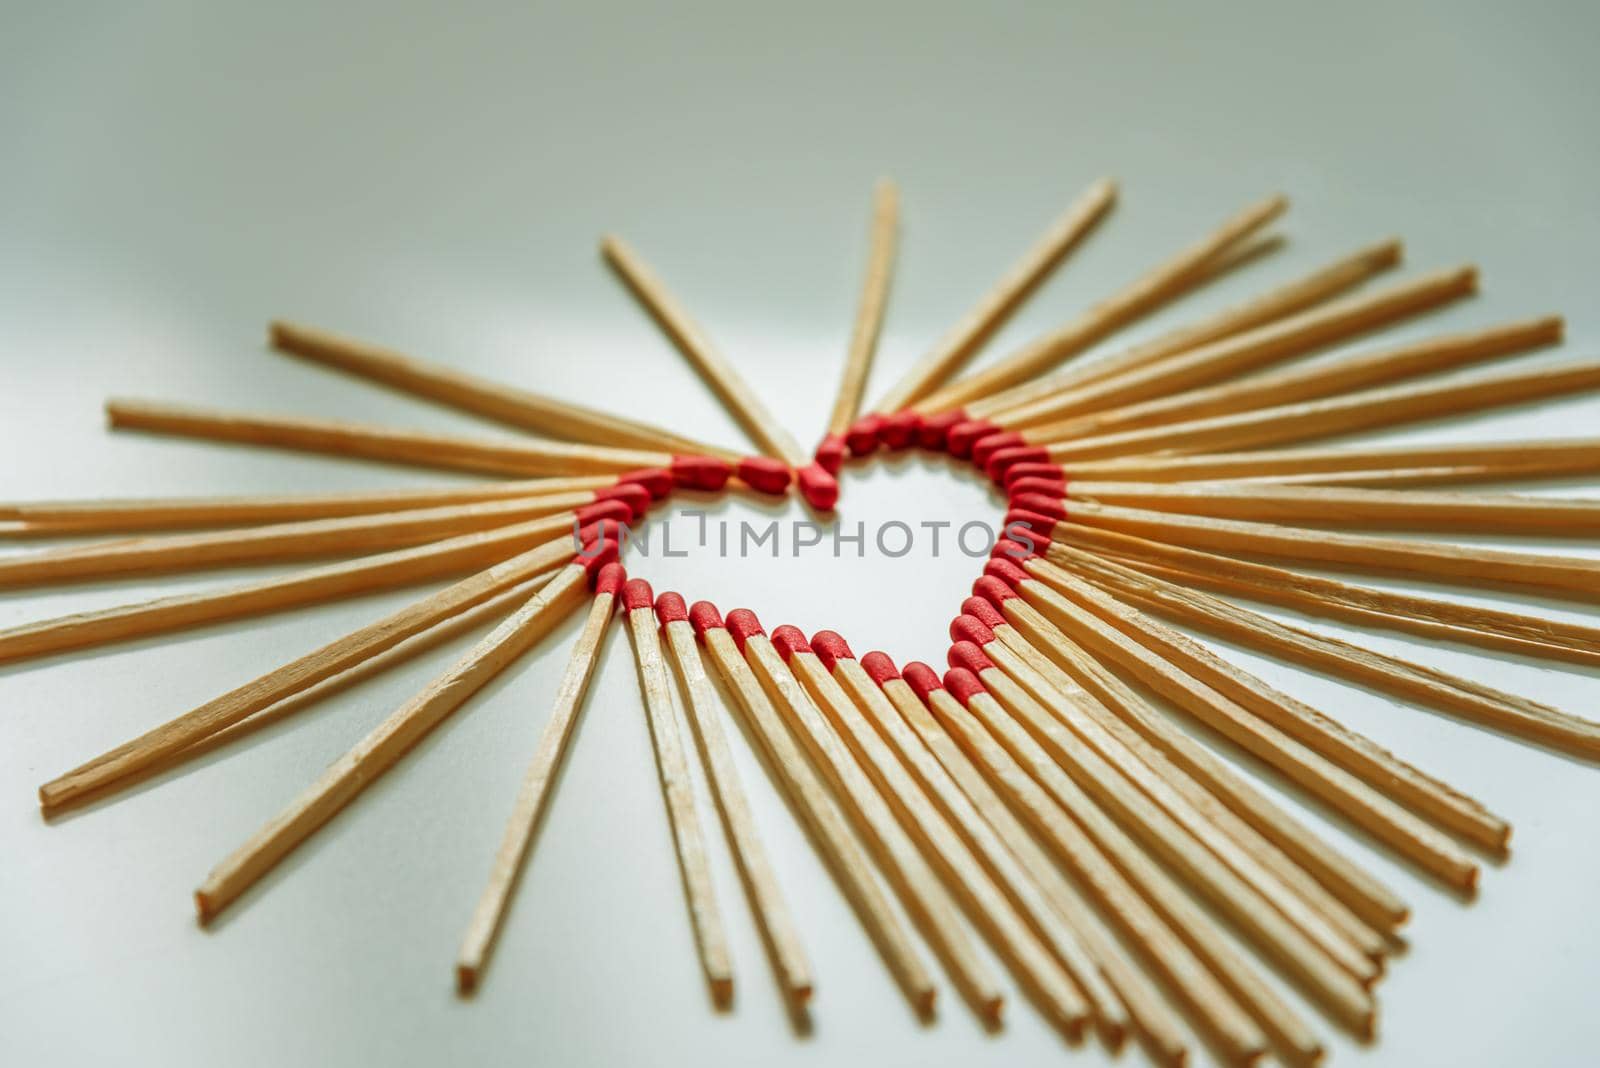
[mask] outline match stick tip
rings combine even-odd
[[[731,611],[726,618],[725,625],[740,651],[744,650],[747,641],[751,636],[764,635],[765,631],[758,618],[752,610],[741,608]]]
[[[1014,540],[1008,537],[998,540],[991,551],[991,559],[999,558],[1011,562],[1015,565],[1039,555],[1036,549],[1030,544],[1026,544],[1021,540]]]
[[[994,668],[993,662],[974,641],[963,639],[955,642],[947,652],[947,661],[952,669],[963,669],[971,673],[976,678],[984,672]],[[948,689],[955,690],[950,684],[947,676],[946,683]]]
[[[842,467],[848,446],[842,434],[828,434],[817,446],[814,455],[815,462],[829,473],[836,476]]]
[[[688,617],[697,634],[702,635],[708,630],[725,628],[725,623],[717,607],[709,601],[702,600],[694,603],[689,610]]]
[[[986,578],[995,580],[1015,591],[1017,586],[1028,579],[1028,574],[1012,560],[994,555],[985,566],[984,573]],[[974,589],[978,594],[993,600],[990,596],[991,586],[981,590],[976,583]],[[1014,591],[1010,596],[1017,596]]]
[[[922,448],[935,451],[944,451],[948,446],[949,433],[957,425],[969,420],[965,409],[957,409],[925,417],[921,420],[917,433],[917,443]]]
[[[1040,478],[1055,482],[1065,483],[1068,479],[1065,470],[1057,464],[1024,462],[1015,464],[1006,471],[1004,484],[1008,489],[1023,478]]]
[[[673,472],[665,468],[646,468],[627,472],[617,477],[617,483],[636,484],[642,486],[657,501],[669,495],[674,485]]]
[[[670,469],[675,485],[687,488],[716,492],[722,490],[732,474],[732,466],[725,461],[714,457],[690,455],[672,457]]]
[[[814,651],[799,628],[791,625],[783,625],[774,629],[770,637],[773,644],[786,662],[799,653],[810,653]]]
[[[783,461],[768,457],[750,456],[740,460],[735,473],[745,483],[759,492],[771,495],[781,495],[785,493],[791,481],[791,470]]]
[[[910,685],[919,698],[927,703],[932,692],[945,688],[937,673],[928,665],[922,662],[914,661],[906,664],[901,673],[905,682]]]
[[[824,512],[834,510],[839,496],[839,485],[837,479],[819,463],[814,462],[799,469],[795,475],[802,495],[813,508]]]
[[[625,610],[630,612],[640,609],[647,609],[652,608],[655,599],[653,590],[647,580],[640,578],[634,578],[627,581],[622,588],[622,599]]]
[[[1045,446],[1030,446],[1021,445],[1001,448],[994,452],[983,466],[986,475],[997,484],[1003,485],[1006,472],[1012,467],[1022,463],[1041,463],[1049,461],[1049,452]]]
[[[872,651],[865,655],[860,662],[862,667],[873,681],[881,687],[889,681],[902,678],[891,657],[880,651]]]
[[[645,515],[653,501],[653,496],[647,488],[636,483],[628,482],[600,488],[593,492],[597,502],[611,500],[619,501],[628,507],[630,514],[628,518],[632,521],[636,521]]]
[[[985,420],[965,420],[952,425],[946,435],[946,449],[955,457],[965,459],[970,458],[974,447],[981,438],[1004,430],[998,424]]]
[[[1020,431],[994,431],[980,437],[972,444],[970,457],[975,466],[985,468],[993,455],[1001,449],[1021,446],[1028,444]]]
[[[970,668],[956,666],[947,671],[944,676],[944,687],[958,700],[964,705],[970,702],[973,697],[986,692],[985,688]]]
[[[851,453],[858,457],[865,456],[873,452],[880,445],[879,434],[883,420],[881,415],[872,413],[858,419],[846,430],[845,439]]]
[[[819,630],[811,637],[811,647],[828,671],[832,672],[838,660],[844,659],[851,660],[856,659],[845,640],[838,634],[830,630]]]
[[[608,519],[624,523],[634,519],[633,510],[626,501],[619,499],[598,499],[573,511],[579,526],[585,526]]]
[[[620,563],[612,561],[602,565],[599,569],[590,572],[593,583],[593,589],[596,594],[607,594],[614,597],[627,581],[626,570]]]
[[[674,591],[666,591],[658,596],[655,603],[655,609],[660,624],[664,626],[674,622],[686,621],[690,619],[689,610],[683,597]]]
[[[970,643],[979,647],[985,646],[996,639],[993,630],[981,619],[973,615],[963,613],[950,623],[949,634],[954,643]]]
[[[1037,512],[1019,508],[1012,508],[1005,515],[1002,529],[1007,539],[1027,544],[1030,549],[1034,549],[1038,541],[1049,542],[1056,520]]]
[[[606,565],[617,562],[620,547],[618,541],[608,538],[604,538],[597,540],[584,542],[576,562],[597,582],[599,573]]]
[[[1041,494],[1045,496],[1058,498],[1066,495],[1068,483],[1063,479],[1051,479],[1035,476],[1014,479],[1008,478],[1006,488],[1008,494],[1012,499],[1026,493]]]
[[[897,450],[907,448],[916,440],[921,420],[920,415],[914,411],[905,409],[883,418],[878,431],[878,438],[888,448]]]
[[[996,574],[988,573],[990,566],[1004,562],[991,560],[986,568],[986,574],[974,582],[973,591],[976,596],[981,597],[998,608],[1005,601],[1019,596],[1010,582]]]
[[[478,971],[476,966],[466,963],[458,963],[455,970],[456,976],[456,987],[458,995],[465,997],[475,993],[478,985]]]
[[[973,595],[962,601],[961,610],[964,615],[974,617],[992,630],[996,627],[1006,625],[1006,620],[989,600],[977,595]]]

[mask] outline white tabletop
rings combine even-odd
[[[1570,315],[1567,357],[1591,350],[1600,259],[1595,11],[1324,5],[1314,8],[1105,5],[1066,14],[986,5],[622,7],[544,14],[327,5],[10,5],[0,20],[0,499],[316,490],[442,483],[448,476],[105,431],[100,403],[118,394],[484,433],[504,432],[266,351],[266,321],[293,317],[737,446],[741,434],[597,259],[599,235],[621,233],[652,262],[793,432],[809,445],[828,411],[861,273],[870,183],[890,174],[904,193],[903,249],[872,389],[883,391],[1090,180],[1107,173],[1123,182],[1116,212],[985,351],[1008,353],[1266,192],[1290,194],[1286,250],[1123,334],[1142,338],[1390,233],[1406,238],[1408,269],[1479,263],[1483,295],[1386,335],[1400,339],[1558,310]],[[1072,1052],[1015,996],[1003,1034],[986,1037],[948,989],[936,1025],[916,1025],[856,922],[737,731],[737,757],[818,974],[814,1034],[789,1031],[720,833],[711,837],[740,989],[732,1013],[714,1013],[697,971],[625,636],[614,632],[558,797],[480,996],[455,998],[450,965],[575,631],[570,626],[500,678],[207,931],[195,926],[190,894],[208,869],[466,645],[467,637],[118,800],[47,826],[34,805],[39,782],[420,595],[408,590],[0,669],[0,1061],[9,1064],[262,1064],[1015,1065],[1108,1060],[1094,1044]],[[1599,1038],[1600,927],[1593,924],[1600,769],[1242,653],[1241,662],[1490,804],[1516,825],[1512,862],[1487,871],[1479,901],[1462,903],[1266,778],[1266,788],[1414,904],[1410,947],[1380,986],[1381,1039],[1364,1050],[1314,1015],[1340,1065],[1590,1064]],[[726,559],[712,547],[630,561],[659,588],[757,609],[767,623],[841,630],[862,651],[933,660],[979,562],[923,541],[902,560],[789,550],[780,558]],[[906,455],[847,473],[840,517],[846,524],[998,519],[1001,499],[942,460]],[[1592,716],[1597,675],[1383,636],[1370,643]],[[263,569],[14,592],[0,596],[0,626],[212,584]],[[1588,396],[1419,428],[1410,436],[1454,440],[1594,434],[1600,403]],[[715,521],[802,520],[804,510],[725,500],[708,506]],[[1538,492],[1600,492],[1597,481]]]

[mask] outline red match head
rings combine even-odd
[[[993,575],[985,575],[973,583],[973,590],[975,595],[982,598],[998,609],[1002,607],[1005,601],[1018,597],[1019,595],[1007,581]]]
[[[655,610],[659,623],[664,626],[670,623],[689,620],[689,611],[683,597],[674,591],[667,591],[657,596],[655,603]]]
[[[1048,462],[1049,454],[1047,447],[1035,445],[1019,445],[1001,448],[990,455],[984,466],[985,473],[996,483],[1003,483],[1004,475],[1009,468],[1021,463]]]
[[[1024,478],[1041,478],[1054,482],[1064,482],[1068,479],[1065,470],[1057,464],[1045,462],[1019,462],[1008,468],[1004,477],[1004,484],[1008,490],[1018,481]]]
[[[947,653],[947,661],[952,669],[964,669],[977,676],[994,667],[993,663],[978,645],[970,641],[962,640],[953,644]]]
[[[921,418],[919,414],[908,409],[897,412],[884,418],[878,433],[879,440],[890,449],[902,449],[911,445],[916,440]]]
[[[858,457],[868,455],[880,445],[879,433],[883,420],[881,415],[874,413],[859,418],[845,433],[846,442],[852,454]]]
[[[615,540],[603,539],[601,540],[584,542],[580,551],[573,561],[585,569],[591,585],[597,584],[600,572],[608,564],[616,563],[619,553],[619,545]]]
[[[830,511],[835,507],[839,494],[839,485],[837,479],[818,461],[798,469],[796,476],[801,494],[811,506],[819,511]]]
[[[812,652],[812,648],[799,628],[789,625],[781,625],[771,633],[771,642],[786,662],[796,654]],[[743,646],[743,639],[736,637],[736,640]],[[730,626],[733,619],[730,615]]]
[[[754,611],[742,608],[731,611],[726,618],[726,625],[736,644],[742,652],[749,637],[766,634]]]
[[[946,672],[944,678],[944,687],[964,705],[970,703],[972,698],[985,692],[985,687],[969,669],[957,667]]]
[[[812,635],[811,646],[827,670],[832,672],[838,659],[853,660],[854,656],[845,640],[835,632],[828,630],[821,630]]]
[[[639,609],[652,607],[654,599],[654,594],[649,582],[641,578],[634,578],[626,582],[622,589],[622,599],[625,610],[630,612]]]
[[[716,606],[710,602],[702,600],[696,602],[689,608],[688,617],[697,634],[702,635],[708,630],[723,629],[725,625],[722,617]]]
[[[673,456],[671,463],[671,472],[676,486],[714,492],[722,490],[732,473],[732,468],[728,463],[718,458],[705,456]]]
[[[579,527],[575,537],[576,543],[581,546],[603,539],[607,539],[620,543],[627,539],[631,532],[627,525],[622,520],[614,518],[603,518]]]
[[[1007,493],[1014,498],[1024,494],[1041,494],[1048,497],[1057,498],[1066,496],[1068,483],[1065,479],[1055,479],[1038,476],[1011,479],[1009,471],[1006,486]],[[1018,464],[1012,471],[1019,467],[1026,466]]]
[[[1014,494],[1011,501],[1013,507],[1038,513],[1058,520],[1066,518],[1067,514],[1066,504],[1062,497],[1032,493]]]
[[[991,558],[984,568],[984,575],[998,580],[1015,591],[1018,585],[1030,578],[1027,572],[1011,560],[1004,557],[996,556]]]
[[[863,669],[874,682],[881,687],[891,680],[901,678],[900,674],[891,658],[880,651],[872,651],[865,655],[860,662]]]
[[[949,634],[953,642],[962,643],[971,643],[980,647],[985,646],[995,640],[994,632],[982,619],[964,613],[951,622]],[[992,606],[988,606],[990,611],[994,611]]]
[[[946,447],[951,454],[959,458],[967,458],[971,456],[975,444],[980,438],[1004,429],[996,424],[985,420],[973,420],[958,423],[949,430],[946,439]]]
[[[652,498],[657,500],[665,498],[671,491],[674,485],[673,473],[665,468],[648,468],[628,472],[618,476],[616,480],[618,484],[635,484],[645,488]]]
[[[992,630],[996,627],[1007,625],[1007,621],[991,601],[980,595],[975,595],[965,599],[961,605],[962,614],[975,618]],[[1006,597],[1016,596],[1010,589],[991,577],[977,581],[995,583],[1004,589]]]
[[[1035,549],[1019,540],[1013,540],[1009,538],[1002,538],[996,542],[990,553],[992,559],[1001,559],[1017,563],[1039,555]]]
[[[1007,537],[1015,537],[1012,528],[1016,526],[1031,534],[1029,541],[1048,541],[1057,521],[1049,516],[1022,508],[1012,508],[1007,512],[1003,522],[1003,531]],[[1025,539],[1015,538],[1020,541]]]
[[[767,457],[751,456],[740,459],[736,471],[737,476],[748,485],[759,492],[771,495],[781,495],[786,492],[791,480],[790,470],[786,464],[779,460]]]
[[[609,594],[615,596],[627,580],[625,569],[621,564],[613,561],[605,564],[596,570],[588,572],[593,590],[597,594]]]
[[[652,496],[644,486],[634,483],[620,483],[610,486],[593,491],[596,501],[619,500],[629,508],[630,514],[627,519],[634,522],[645,515],[652,502]]]
[[[991,457],[999,450],[1027,444],[1022,434],[1016,431],[998,431],[979,438],[972,446],[971,457],[973,463],[980,468],[986,467]]]
[[[616,499],[597,500],[574,511],[577,521],[581,527],[601,520],[609,519],[624,523],[631,521],[634,517],[633,509],[625,501]]]
[[[917,443],[923,448],[933,450],[942,450],[946,448],[949,431],[956,425],[967,420],[967,416],[963,408],[925,417],[921,421],[917,435]]]
[[[815,449],[814,459],[824,470],[836,476],[841,468],[846,455],[847,445],[844,436],[839,434],[828,434]]]
[[[929,696],[932,692],[945,688],[937,673],[925,663],[913,661],[905,665],[902,674],[904,679],[924,703],[929,703]]]

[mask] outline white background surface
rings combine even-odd
[[[625,234],[657,267],[798,436],[813,441],[828,408],[861,270],[870,181],[891,174],[904,190],[903,250],[872,394],[908,365],[1089,180],[1108,172],[1124,181],[1117,212],[987,351],[1007,353],[1267,191],[1292,194],[1288,250],[1122,336],[1143,337],[1391,232],[1407,238],[1410,269],[1479,262],[1484,295],[1390,335],[1398,339],[1556,310],[1569,314],[1568,356],[1593,352],[1600,231],[1593,9],[1324,5],[1314,8],[1103,5],[1053,13],[1002,7],[590,8],[584,13],[261,6],[0,4],[0,497],[326,490],[443,481],[394,469],[106,433],[98,406],[117,393],[441,428],[478,429],[471,421],[265,352],[265,321],[294,317],[736,445],[740,434],[597,260],[600,233]],[[964,1065],[1105,1061],[1096,1046],[1069,1052],[1019,999],[1002,1036],[984,1036],[948,989],[938,1024],[920,1029],[740,738],[747,783],[818,972],[815,1033],[799,1039],[786,1026],[740,892],[714,834],[740,989],[732,1014],[712,1012],[696,967],[624,636],[614,632],[560,792],[481,996],[467,1004],[452,996],[450,963],[563,662],[571,627],[500,679],[205,933],[194,925],[189,894],[206,870],[453,655],[443,649],[121,800],[47,827],[33,805],[36,785],[85,758],[406,602],[401,592],[0,670],[0,1062],[274,1065],[376,1063]],[[1381,985],[1381,1040],[1363,1051],[1327,1028],[1337,1064],[1589,1064],[1598,1041],[1597,770],[1371,694],[1243,657],[1266,676],[1473,793],[1515,822],[1515,855],[1470,906],[1438,891],[1312,810],[1304,817],[1413,901],[1412,948]],[[766,622],[841,629],[857,647],[934,660],[977,563],[920,551],[903,560],[634,560],[656,587],[758,609]],[[911,456],[849,473],[842,503],[847,521],[998,518],[999,499],[938,461]],[[1371,643],[1593,715],[1597,676],[1382,638]],[[5,594],[2,625],[224,581],[210,574]],[[1593,434],[1600,407],[1591,397],[1415,430],[1439,439]],[[805,513],[721,502],[728,519]]]

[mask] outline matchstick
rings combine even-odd
[[[1103,178],[1091,184],[974,306],[891,388],[874,409],[875,413],[892,414],[917,401],[939,385],[983,346],[1108,212],[1118,195],[1115,181]]]
[[[1047,1019],[1073,1043],[1080,1041],[1090,1008],[1078,986],[969,848],[947,816],[936,807],[884,739],[879,736],[841,685],[833,678],[796,627],[778,627],[772,635],[772,645],[847,746],[900,823],[1013,976]]]
[[[654,594],[646,580],[635,578],[623,585],[622,594],[656,764],[699,958],[715,1004],[723,1008],[731,1006],[734,995],[734,980],[729,947],[715,895],[703,831],[697,811],[681,727],[683,719],[664,659],[653,606]]]
[[[294,522],[266,526],[126,539],[0,557],[0,588],[162,572],[187,571],[232,565],[275,562],[309,556],[352,555],[403,547],[539,516],[528,532],[535,538],[550,538],[604,519],[623,524],[639,518],[628,502],[616,498],[586,505],[567,515],[547,515],[547,504],[515,499],[399,512]]]
[[[1121,328],[1183,295],[1212,276],[1208,268],[1238,243],[1281,215],[1289,203],[1283,196],[1273,196],[1244,209],[1199,242],[1179,251],[1112,295],[1096,303],[1068,323],[1011,356],[916,400],[912,409],[925,415],[957,408],[1033,378]]]
[[[838,391],[826,427],[824,438],[816,449],[815,460],[830,474],[837,475],[846,451],[845,434],[857,417],[879,338],[892,278],[898,229],[899,199],[895,184],[883,178],[875,187],[869,245],[868,264]]]
[[[1342,1024],[1361,1034],[1371,1024],[1372,1002],[1365,985],[1377,977],[1376,966],[1345,943],[1329,940],[1315,941],[1280,911],[1282,901],[1274,903],[1200,847],[1199,838],[1190,838],[1166,810],[1155,805],[1088,748],[1068,742],[1065,735],[1050,729],[1060,725],[1026,691],[996,670],[986,670],[978,678],[988,692],[968,705],[994,734],[1017,755],[1038,754],[1030,769],[1044,786],[1060,799],[1058,784],[1066,776],[1110,813],[1149,850],[1225,916],[1232,924]],[[952,663],[970,671],[972,665],[993,667],[972,643],[957,643],[952,652]]]
[[[1290,706],[1280,695],[1241,670],[1222,667],[1222,662],[1178,633],[1046,561],[1032,558],[1021,568],[1060,596],[1052,597],[1031,583],[1020,583],[1032,605],[1092,653],[1134,675],[1161,696],[1277,770],[1338,813],[1437,878],[1466,893],[1475,890],[1480,867],[1452,841],[1369,785],[1277,725],[1296,711],[1303,725],[1316,715],[1303,706]],[[1069,603],[1084,611],[1069,612]],[[1503,847],[1503,835],[1492,846]]]
[[[1560,342],[1564,320],[1555,316],[1510,323],[1466,333],[1437,336],[1399,346],[1339,358],[1163,395],[1127,405],[1099,410],[1058,421],[1026,426],[1014,433],[997,433],[977,440],[970,452],[980,467],[991,453],[1003,444],[1035,444],[1100,435],[1306,401],[1387,385],[1434,372],[1457,370],[1476,362],[1518,353]]]
[[[1558,440],[1472,441],[1371,446],[1318,447],[1188,455],[1134,456],[1120,459],[1072,463],[1070,473],[1073,478],[1115,481],[1173,481],[1258,480],[1311,482],[1324,477],[1330,482],[1352,474],[1365,478],[1396,470],[1436,474],[1441,481],[1450,479],[1449,472],[1462,472],[1461,477],[1487,479],[1600,474],[1600,437]],[[1015,468],[1007,472],[1007,486],[1014,480]],[[1065,474],[1058,468],[1051,477]],[[1016,472],[1018,479],[1028,473]]]
[[[1461,266],[1397,283],[1374,292],[1357,294],[1235,334],[1157,362],[1047,394],[1021,409],[1011,408],[997,416],[1008,428],[1019,429],[1109,410],[1216,383],[1391,324],[1475,293],[1476,269]],[[952,430],[953,448],[973,431],[963,426]]]
[[[832,631],[820,631],[811,639],[812,654],[801,654],[796,647],[786,652],[792,669],[799,659],[803,680],[819,703],[823,696],[820,685],[809,677],[815,672],[807,656],[816,660],[850,702],[864,727],[869,722],[902,765],[983,867],[1084,996],[1099,1029],[1113,1049],[1120,1047],[1129,1013],[1103,977],[1098,963],[1090,956],[1070,916],[1080,919],[1086,907],[1071,889],[1060,902],[1051,899],[1051,890],[1059,891],[1059,882],[1048,888],[1038,882],[955,781],[900,716],[893,703],[855,659],[844,639]],[[865,754],[867,746],[858,742],[857,755]]]
[[[478,986],[549,803],[553,799],[556,783],[615,609],[615,597],[626,578],[621,564],[609,563],[596,572],[593,597],[585,623],[572,649],[550,714],[518,792],[484,890],[472,914],[458,952],[455,969],[458,991],[467,995]]]
[[[1249,783],[1229,765],[1178,727],[1171,717],[1160,713],[1124,680],[1100,663],[1002,580],[989,574],[974,583],[974,594],[990,601],[1017,633],[1046,659],[1030,656],[1021,643],[1013,643],[1030,665],[1043,672],[1045,659],[1054,664],[1167,758],[1152,761],[1164,767],[1175,766],[1231,809],[1246,824],[1312,876],[1372,928],[1391,932],[1409,917],[1409,907],[1393,891],[1335,851]],[[1222,816],[1212,816],[1220,824],[1231,826]]]
[[[1467,412],[1477,412],[1548,397],[1566,396],[1600,388],[1600,361],[1555,364],[1530,370],[1514,368],[1486,374],[1450,375],[1441,380],[1372,389],[1332,397],[1046,445],[1000,449],[990,457],[986,470],[1003,474],[1009,465],[1020,461],[1073,462],[1159,452],[1221,452],[1323,438],[1356,431],[1409,424]]]
[[[1070,505],[1072,522],[1223,553],[1258,555],[1322,564],[1336,570],[1410,575],[1430,581],[1491,588],[1511,587],[1537,590],[1547,596],[1584,601],[1600,600],[1600,560],[1541,553],[1524,553],[1417,540],[1403,540],[1367,535],[1142,510],[1074,501]]]
[[[44,501],[0,505],[0,532],[49,536],[127,531],[210,527],[332,518],[518,498],[543,500],[553,512],[571,509],[614,495],[632,495],[627,486],[603,475],[558,479],[538,479],[412,489],[297,495]]]
[[[1529,656],[1600,666],[1600,628],[1559,620],[1550,620],[1514,612],[1400,593],[1336,580],[1073,524],[1069,541],[1139,569],[1147,575],[1248,599],[1292,608],[1301,612]]]
[[[143,734],[44,784],[39,790],[41,807],[48,811],[69,804],[77,796],[102,790],[118,779],[162,759],[265,708],[361,662],[504,589],[542,573],[568,565],[575,555],[571,541],[564,539],[534,549],[460,581],[323,646]],[[607,553],[598,552],[580,562],[599,567]]]
[[[998,429],[1013,429],[1006,413],[1013,408],[1020,409],[1039,397],[1144,367],[1198,347],[1304,311],[1332,299],[1400,263],[1402,244],[1393,238],[1359,250],[1292,281],[1237,305],[1184,325],[1111,356],[1074,364],[1041,379],[972,402],[958,411],[959,420],[995,420]]]
[[[1261,1026],[1275,1043],[1307,1063],[1321,1056],[1322,1044],[1284,1000],[1247,964],[1213,919],[1023,732],[1006,738],[994,734],[970,705],[987,697],[979,680],[963,669],[948,671],[942,684],[927,665],[912,663],[905,666],[904,677],[954,739],[1012,801],[1058,857],[1099,897],[1101,906],[1123,924],[1133,943],[1166,967],[1166,978],[1190,999],[1190,1007],[1209,1024],[1235,1063],[1249,1064],[1261,1053]],[[1165,936],[1169,930],[1187,951],[1179,956]],[[1003,722],[1006,714],[992,703],[987,709]]]
[[[656,598],[655,611],[687,700],[687,707],[714,798],[751,907],[787,1003],[797,1008],[809,1001],[813,991],[812,971],[798,931],[761,841],[719,715],[720,704],[705,669],[685,602],[677,593],[667,592]]]
[[[422,738],[499,673],[539,641],[581,602],[588,580],[584,566],[573,563],[417,695],[404,704],[325,771],[309,788],[217,865],[194,893],[200,923],[208,923],[392,766]]]
[[[1128,956],[1079,892],[967,757],[935,720],[886,655],[875,651],[863,657],[857,670],[840,658],[835,668],[853,694],[860,688],[862,676],[879,688],[899,720],[887,719],[878,725],[915,768],[924,764],[923,748],[966,798],[990,830],[973,832],[974,841],[996,836],[1025,874],[1017,892],[1030,898],[1035,891],[1026,889],[1031,883],[1079,941],[1099,974],[1114,992],[1106,1010],[1109,1019],[1117,1019],[1123,1010],[1159,1063],[1177,1068],[1187,1059],[1187,1037],[1159,992]],[[1108,1000],[1095,992],[1094,982],[1081,983],[1090,1000]],[[884,712],[875,701],[861,701],[876,720]],[[1061,954],[1071,956],[1070,941],[1062,939]],[[1174,941],[1175,953],[1186,956],[1187,951]],[[821,633],[812,640],[818,648],[823,645]],[[1204,976],[1204,970],[1196,962],[1193,973]]]
[[[1377,963],[1390,951],[1382,935],[1204,786],[1163,751],[1011,628],[996,608],[980,596],[962,603],[963,614],[950,625],[952,639],[977,645],[995,668],[1002,671],[1054,716],[1057,722],[1118,768],[1148,796],[1186,826],[1197,829],[1196,838],[1243,879],[1259,886],[1284,916],[1316,940],[1328,942],[1335,958],[1348,960],[1347,945]],[[1048,723],[1039,733],[1042,742],[1072,744],[1058,729]],[[1377,977],[1369,961],[1353,966],[1363,982]],[[1010,632],[1001,642],[1000,631]]]
[[[736,467],[716,457],[674,455],[666,452],[510,439],[489,439],[324,420],[240,413],[158,402],[115,399],[105,407],[112,426],[211,440],[238,442],[409,465],[512,476],[622,474],[642,469],[670,471],[677,486],[712,491],[721,490],[733,474],[759,492],[781,494],[789,483],[788,467],[762,457],[745,457]]]
[[[728,614],[727,629],[769,697],[780,710],[856,825],[913,921],[944,964],[958,990],[985,1024],[998,1027],[1004,997],[981,956],[977,954],[960,917],[960,909],[894,816],[892,809],[854,759],[770,642],[753,613],[739,608]]]
[[[0,663],[95,646],[247,616],[251,618],[382,589],[410,585],[466,571],[484,569],[537,545],[571,539],[566,531],[555,537],[534,534],[539,520],[468,534],[420,546],[333,563],[249,583],[142,601],[27,623],[0,631]]]
[[[548,437],[612,447],[662,451],[678,454],[713,456],[737,464],[740,453],[698,441],[645,423],[478,377],[469,373],[308,326],[276,320],[269,327],[270,342],[276,349],[419,396]]]
[[[798,746],[783,719],[745,659],[715,606],[702,601],[689,608],[690,622],[727,687],[733,693],[752,735],[757,739],[792,809],[796,812],[889,969],[920,1017],[931,1017],[937,989],[908,934],[873,874],[873,865],[844,818],[832,794]]]

